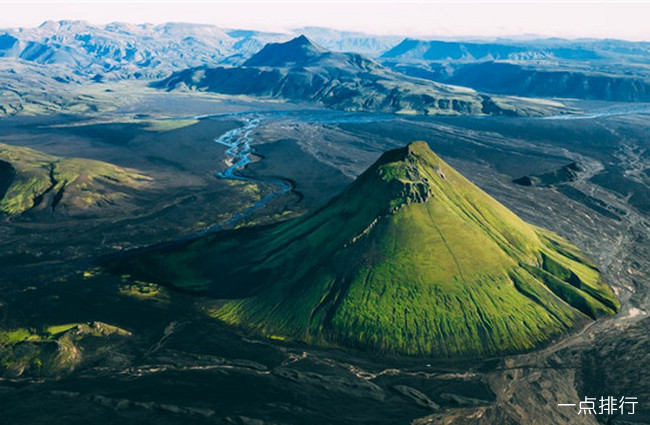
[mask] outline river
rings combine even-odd
[[[227,220],[204,229],[201,233],[208,233],[216,231],[226,226],[234,225],[265,205],[275,198],[291,191],[293,186],[288,182],[280,179],[264,178],[266,179],[249,177],[238,174],[244,168],[252,161],[251,156],[253,151],[251,144],[254,140],[252,135],[256,127],[260,125],[262,118],[258,117],[242,117],[244,124],[243,126],[229,131],[214,140],[215,143],[223,145],[227,147],[226,153],[230,158],[229,162],[230,166],[225,170],[216,174],[218,179],[235,180],[272,185],[275,188],[268,194],[246,209],[237,213]]]

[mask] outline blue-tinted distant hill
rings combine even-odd
[[[382,55],[382,62],[394,70],[407,75],[443,83],[460,85],[491,93],[535,97],[552,97],[631,102],[650,102],[650,43],[613,40],[575,40],[549,39],[522,41],[474,42],[435,41],[406,39]]]
[[[427,40],[420,40],[407,38],[380,56],[385,59],[447,61],[519,60],[526,61],[538,60],[577,61],[596,61],[617,60],[628,63],[650,64],[650,42],[634,42],[619,40],[590,40],[541,39],[524,41],[504,40],[499,40],[495,42],[478,42]]]
[[[287,35],[251,31],[247,32],[223,29],[216,26],[179,23],[169,23],[160,25],[116,23],[99,26],[82,21],[48,21],[36,28],[28,28],[0,30],[0,60],[11,58],[43,65],[60,65],[69,67],[78,74],[93,76],[99,74],[105,79],[138,78],[159,78],[176,69],[208,63],[216,63],[235,54],[249,56],[270,41],[288,39]]]
[[[95,25],[82,21],[48,21],[35,28],[0,29],[0,60],[12,59],[43,65],[59,65],[71,68],[75,73],[93,77],[98,75],[105,80],[129,78],[143,79],[164,77],[174,70],[195,66],[221,64],[237,65],[249,58],[268,43],[286,41],[295,37],[297,32],[271,33],[261,31],[223,28],[210,25],[185,23],[147,24],[112,23],[105,25]],[[377,56],[398,43],[401,38],[397,37],[379,36],[312,27],[300,29],[300,33],[304,33],[333,51],[353,51]]]

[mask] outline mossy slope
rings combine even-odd
[[[18,147],[0,143],[0,163],[3,164],[4,173],[0,173],[0,212],[11,215],[20,214],[31,209],[46,208],[55,209],[60,205],[69,210],[77,211],[110,205],[128,196],[128,190],[141,188],[152,180],[132,170],[128,170],[108,163],[82,158],[63,158],[50,155],[28,148]]]
[[[280,336],[321,344],[338,344],[391,353],[438,356],[479,356],[528,350],[596,318],[617,312],[619,305],[610,288],[603,282],[596,267],[573,246],[554,234],[526,223],[443,162],[422,142],[386,153],[342,193],[320,209],[299,218],[266,228],[238,231],[206,238],[181,246],[133,257],[117,267],[190,291],[201,291],[229,300],[211,312],[216,318],[272,336]]]
[[[115,341],[132,335],[127,331],[115,326],[100,322],[73,323],[49,326],[39,331],[35,329],[19,328],[11,330],[0,329],[0,377],[31,377],[58,376],[70,372],[82,363],[85,357],[93,357],[91,352],[94,340],[101,338]]]

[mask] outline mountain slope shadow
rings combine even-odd
[[[530,350],[548,342],[599,317],[614,314],[620,305],[596,268],[576,247],[549,231],[529,225],[454,170],[431,151],[425,142],[418,142],[388,152],[342,192],[323,207],[298,218],[270,226],[221,233],[179,245],[136,254],[108,264],[108,269],[224,300],[210,312],[216,318],[268,336],[288,338],[323,345],[349,346],[382,353],[447,357],[477,357]]]

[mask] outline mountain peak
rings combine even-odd
[[[378,182],[374,181],[369,184],[386,195],[386,204],[382,209],[387,208],[389,213],[396,213],[402,206],[414,203],[424,203],[432,196],[432,178],[427,176],[432,176],[436,179],[440,178],[439,169],[439,159],[425,142],[414,142],[406,146],[386,152],[378,159],[373,167],[363,174],[372,175],[358,179],[359,181],[372,180],[378,177],[386,187],[380,188]]]
[[[262,67],[266,66],[273,67],[286,67],[300,65],[319,57],[328,51],[313,42],[303,34],[293,39],[283,43],[270,43],[244,63],[244,66],[251,66]]]
[[[423,141],[414,141],[403,147],[391,150],[384,153],[376,163],[380,164],[388,162],[412,160],[425,159],[431,160],[437,158],[437,155],[432,151],[427,143]]]
[[[302,34],[288,42],[288,44],[296,44],[305,45],[314,44],[310,39],[303,34]]]
[[[72,28],[77,27],[86,27],[90,26],[90,22],[83,20],[46,20],[38,26],[38,28],[45,29],[60,29],[64,27],[68,27]]]

